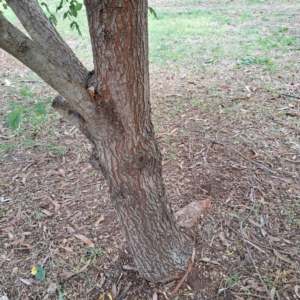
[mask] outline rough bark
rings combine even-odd
[[[49,57],[41,52],[39,46],[37,45],[17,28],[13,25],[0,13],[0,47],[19,60],[41,77],[46,82],[65,98],[70,104],[74,106],[79,113],[86,119],[96,115],[94,110],[95,105],[91,102],[91,98],[85,87],[81,84],[64,68],[50,61]]]
[[[109,182],[112,201],[117,213],[119,221],[127,240],[138,270],[143,277],[152,281],[166,281],[178,277],[185,269],[191,254],[193,245],[190,239],[184,236],[176,224],[167,201],[162,175],[162,169],[161,158],[150,117],[147,20],[147,1],[141,0],[105,1],[85,0],[94,57],[97,111],[102,115],[105,121],[95,141],[96,150],[94,160],[94,165],[98,165]]]
[[[66,47],[60,42],[58,56],[52,51],[58,38],[50,39],[50,52],[45,52],[48,39],[43,40],[41,30],[34,25],[32,19],[41,20],[40,26],[46,26],[46,37],[52,30],[40,15],[32,0],[7,0],[15,10],[32,37],[32,41],[10,24],[4,17],[0,15],[0,46],[27,65],[54,88],[67,100],[57,97],[53,103],[54,107],[81,130],[89,139],[94,146],[91,162],[96,169],[101,170],[109,183],[111,199],[138,270],[143,277],[151,281],[167,281],[178,277],[184,273],[192,253],[193,243],[191,239],[182,233],[176,223],[168,204],[162,174],[161,157],[150,116],[149,74],[148,65],[147,6],[147,0],[121,0],[113,1],[85,0],[92,45],[95,70],[92,78],[79,79],[87,75]],[[91,88],[96,94],[91,98],[85,88]],[[70,62],[76,63],[72,77]],[[63,60],[58,59],[60,54],[64,56]],[[34,13],[29,12],[34,6]],[[66,60],[67,67],[63,68]],[[44,43],[43,48],[39,48]]]
[[[81,62],[76,56],[68,45],[61,37],[52,23],[43,12],[41,7],[36,0],[6,0],[7,3],[14,12],[36,45],[38,45],[41,52],[47,55],[48,59],[54,64],[63,67],[72,77],[80,82],[84,87],[88,73],[88,72]]]

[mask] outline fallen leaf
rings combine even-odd
[[[296,285],[294,288],[295,293],[298,298],[300,299],[300,294],[298,292],[300,288],[300,286]]]
[[[107,293],[100,295],[99,300],[105,300],[109,299],[110,300],[114,300],[114,299],[113,295],[109,292],[110,293]]]
[[[105,219],[106,218],[102,215],[95,223],[96,228],[99,224],[100,223],[104,221]]]
[[[64,271],[58,275],[60,275],[60,276],[65,278],[69,278],[76,274],[76,273],[69,271]]]
[[[156,291],[153,295],[153,300],[158,300],[158,297]]]
[[[19,278],[21,282],[22,282],[27,285],[31,285],[30,281],[27,280],[22,278]]]
[[[200,261],[206,262],[210,262],[210,259],[205,257],[203,258],[201,258]]]
[[[237,295],[233,294],[236,300],[245,300],[243,298]]]
[[[251,224],[260,228],[264,226],[256,222],[250,218],[248,218],[248,220]]]
[[[92,241],[88,238],[80,234],[74,234],[74,236],[82,241],[88,245],[89,247],[94,248],[94,245]]]
[[[62,177],[65,177],[65,171],[62,169],[58,169],[58,171]]]
[[[273,251],[276,256],[282,260],[290,264],[294,264],[296,263],[292,261],[288,258],[284,256],[274,249]]]
[[[117,288],[116,284],[113,284],[112,287],[112,295],[115,299],[117,295]]]
[[[276,290],[276,287],[272,287],[271,292],[270,290],[271,299],[274,299],[275,294]]]
[[[226,89],[231,90],[230,86],[222,85],[221,85],[217,88],[221,89],[226,90]]]
[[[73,249],[71,247],[65,246],[58,246],[58,248],[64,249],[66,251],[72,253],[74,253]]]
[[[47,293],[51,294],[55,294],[56,290],[57,286],[56,288],[56,283],[52,282],[49,284],[48,290],[47,288]]]
[[[129,265],[123,265],[122,269],[123,268],[125,270],[132,270],[137,271],[137,268]]]
[[[49,211],[45,209],[41,210],[41,213],[42,211],[45,215],[49,216],[52,216],[53,214]]]
[[[261,233],[263,237],[266,237],[267,233],[262,227],[261,229]]]
[[[75,233],[75,231],[72,227],[68,226],[67,229],[67,231],[71,234]]]
[[[56,201],[47,196],[47,199],[54,205],[55,209],[56,212],[60,207],[60,204]]]
[[[267,237],[270,241],[274,242],[278,242],[282,240],[281,239],[276,237],[274,237],[270,235],[267,236]]]
[[[224,246],[228,246],[229,244],[228,240],[225,238],[223,233],[219,233],[218,237],[219,237],[221,241]]]
[[[245,287],[248,291],[248,289],[252,289],[258,292],[264,292],[265,290],[265,288],[263,287],[258,286],[258,285],[253,284]]]

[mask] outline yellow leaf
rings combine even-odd
[[[31,274],[34,275],[38,274],[37,273],[37,268],[34,266],[31,270]]]
[[[106,293],[102,295],[100,295],[99,300],[115,300],[112,294],[113,293],[108,292],[110,293]]]
[[[107,297],[108,296],[110,300],[114,300],[114,298],[112,294],[113,293],[107,293]]]

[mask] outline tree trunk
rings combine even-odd
[[[162,175],[161,157],[150,117],[150,107],[148,57],[147,1],[142,0],[122,1],[105,1],[85,0],[94,57],[97,110],[106,117],[106,121],[95,142],[97,153],[95,161],[109,182],[111,197],[114,206],[120,223],[127,240],[137,268],[143,277],[152,281],[165,281],[179,276],[185,269],[193,247],[192,242],[181,233],[175,222],[167,202]]]
[[[90,31],[95,69],[92,76],[87,78],[83,86],[83,79],[87,76],[85,70],[57,36],[56,30],[47,23],[45,29],[45,37],[51,32],[54,36],[47,46],[43,45],[50,39],[41,38],[41,25],[46,22],[39,11],[35,0],[9,0],[7,1],[31,36],[32,40],[23,35],[0,15],[0,47],[12,54],[36,72],[65,98],[57,97],[52,105],[78,127],[92,143],[94,149],[91,159],[92,165],[103,173],[109,184],[112,201],[138,271],[145,278],[151,281],[168,281],[179,277],[186,269],[193,247],[193,241],[181,232],[168,205],[162,175],[161,156],[155,136],[150,116],[149,73],[148,67],[147,0],[117,0],[113,1],[85,0]],[[64,80],[65,89],[61,86],[60,81],[50,77],[55,75],[53,65]],[[44,67],[32,62],[32,53],[37,53]],[[56,43],[59,43],[59,53],[55,57],[54,52]],[[91,98],[85,89],[92,89],[95,93]],[[22,47],[22,41],[26,41],[27,48]],[[9,34],[1,34],[3,27]],[[60,59],[58,55],[63,55],[64,59]],[[12,43],[17,38],[18,43]],[[41,23],[37,22],[41,18]]]

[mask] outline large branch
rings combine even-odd
[[[6,0],[7,3],[14,12],[34,42],[39,46],[41,50],[55,65],[59,65],[65,69],[84,86],[86,83],[88,72],[81,62],[76,56],[66,42],[61,37],[50,20],[49,20],[36,0]]]
[[[83,85],[82,85],[65,69],[49,61],[47,57],[41,52],[38,46],[13,25],[0,13],[0,47],[19,60],[41,77],[46,82],[52,87],[72,105],[80,114],[85,120],[96,117],[95,109],[88,92]]]

